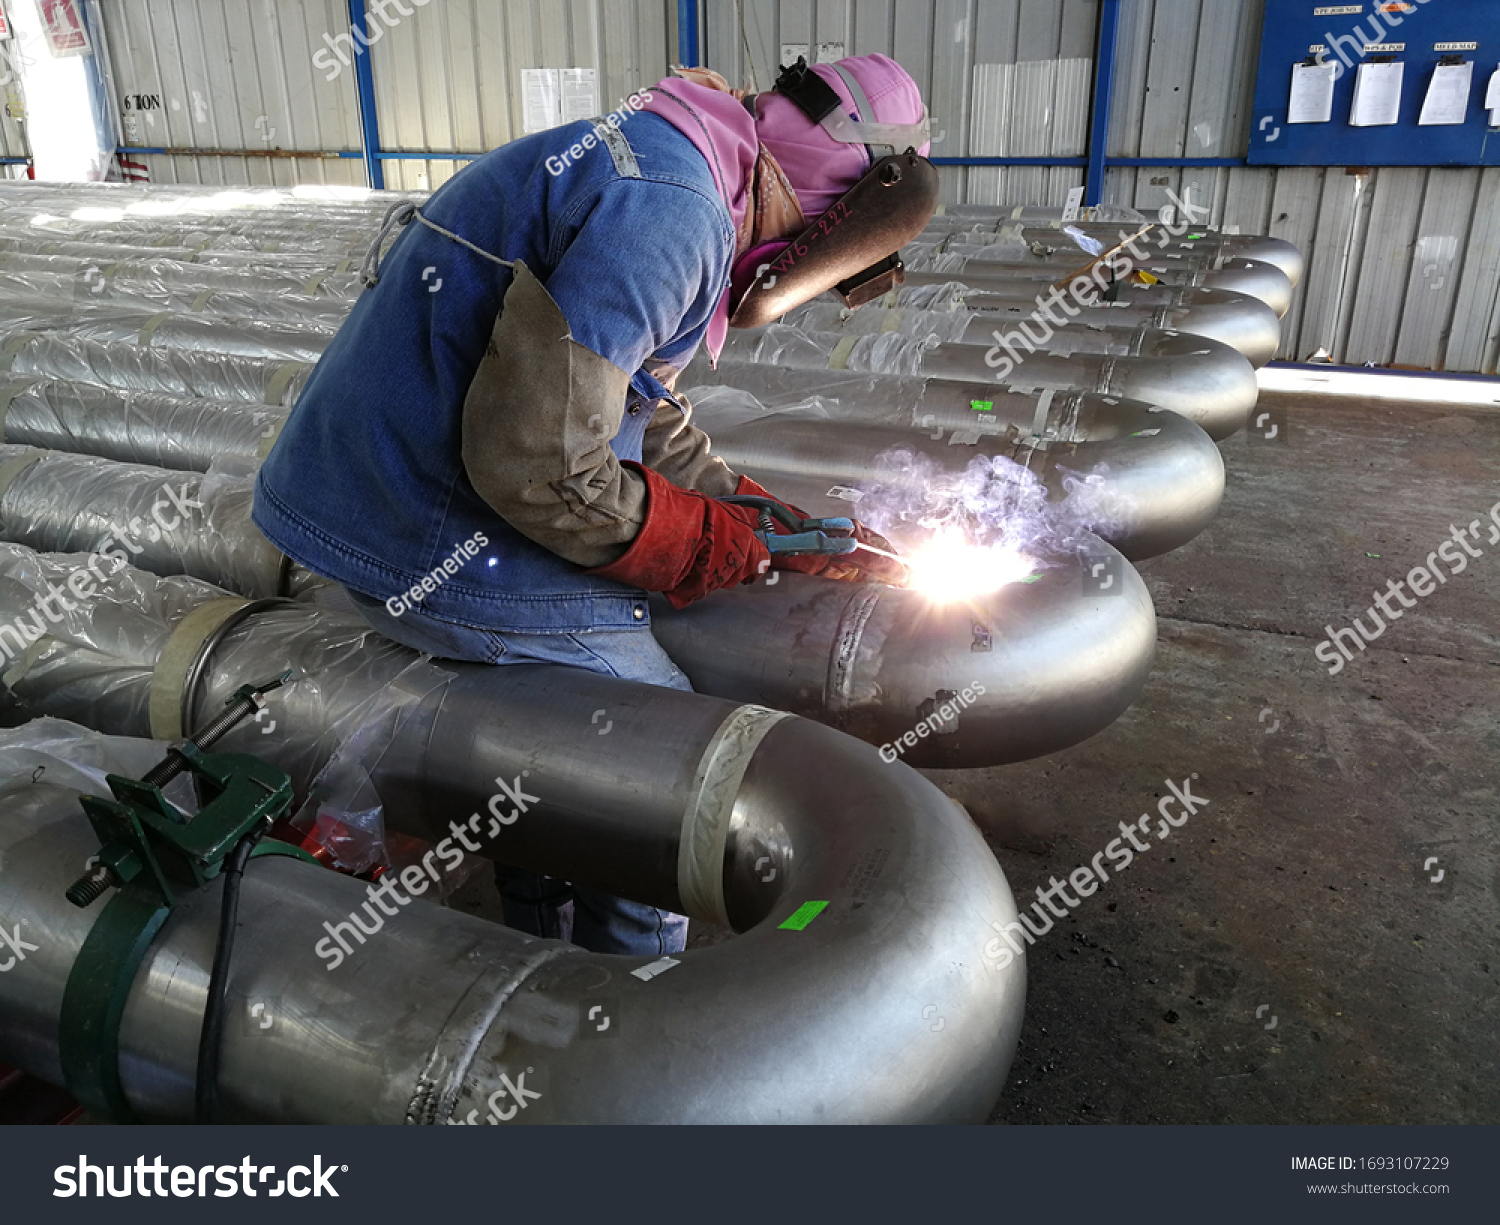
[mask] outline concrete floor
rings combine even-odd
[[[1141,566],[1157,604],[1160,650],[1144,699],[1103,735],[1044,760],[990,771],[930,775],[974,814],[1025,907],[1052,875],[1064,879],[1165,794],[1165,780],[1187,780],[1211,803],[1055,924],[1030,952],[1028,1016],[1010,1083],[991,1121],[1029,1123],[1463,1123],[1500,1121],[1500,800],[1500,544],[1489,544],[1488,509],[1500,499],[1500,411],[1270,395],[1261,404],[1284,414],[1283,441],[1227,441],[1228,492],[1218,523],[1189,547]],[[1335,677],[1313,653],[1325,630],[1365,615],[1373,597],[1473,519],[1487,520],[1470,546],[1485,554],[1413,608]]]
[[[1025,1123],[1455,1123],[1500,1122],[1500,797],[1500,548],[1482,527],[1475,547],[1486,554],[1414,607],[1335,677],[1313,653],[1326,625],[1345,626],[1383,590],[1500,499],[1500,411],[1266,395],[1282,430],[1270,443],[1240,436],[1224,444],[1229,490],[1218,522],[1189,547],[1141,566],[1157,605],[1160,649],[1144,698],[1109,730],[1074,749],[1016,767],[928,775],[972,812],[1025,907],[1037,888],[1087,862],[1166,792],[1165,780],[1185,781],[1211,802],[1057,923],[1030,951],[1028,1014],[1011,1079],[991,1121]],[[454,904],[499,918],[487,872],[467,885]],[[691,947],[731,938],[729,931],[693,924]]]

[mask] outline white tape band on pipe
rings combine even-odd
[[[685,912],[692,918],[730,925],[722,883],[728,835],[734,805],[748,766],[761,741],[775,724],[791,716],[787,713],[753,705],[740,706],[722,723],[700,760],[681,829],[678,860],[678,886]]]

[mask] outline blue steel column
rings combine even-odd
[[[362,49],[357,47],[354,59],[354,65],[361,122],[361,144],[369,186],[378,190],[385,188],[373,72],[372,55],[368,45],[368,17],[365,0],[348,0],[350,23],[356,42],[365,44]]]
[[[1089,137],[1089,155],[1085,181],[1085,203],[1090,207],[1101,202],[1104,183],[1111,101],[1117,46],[1120,0],[1101,0]]]
[[[679,60],[682,65],[691,67],[699,65],[699,33],[697,0],[678,0],[678,28]]]

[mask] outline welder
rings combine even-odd
[[[816,554],[784,554],[773,537],[794,530],[801,515],[723,500],[770,496],[717,458],[672,385],[701,343],[716,358],[729,326],[757,326],[829,289],[857,306],[901,279],[898,248],[921,230],[935,209],[937,173],[928,160],[928,119],[916,82],[890,58],[874,55],[782,69],[773,90],[748,95],[706,69],[680,69],[623,112],[526,136],[477,159],[422,204],[394,204],[366,262],[366,289],[310,378],[256,481],[254,519],[269,540],[299,563],[342,584],[359,613],[381,634],[436,657],[492,663],[548,662],[686,690],[690,684],[651,636],[646,592],[660,592],[677,607],[781,567],[848,581],[900,583],[906,574],[881,538],[854,522]],[[651,907],[501,867],[501,895],[510,926],[604,952],[659,955],[683,948],[687,920]],[[384,239],[405,225],[382,258]]]

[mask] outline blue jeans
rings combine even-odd
[[[380,601],[348,589],[349,598],[361,616],[381,635],[435,657],[492,664],[537,663],[559,664],[663,687],[691,691],[691,685],[647,629],[579,634],[501,633],[463,625],[413,609],[396,618]],[[594,952],[647,956],[680,952],[685,948],[688,919],[670,912],[497,863],[496,875],[508,927],[536,936],[570,941]]]

